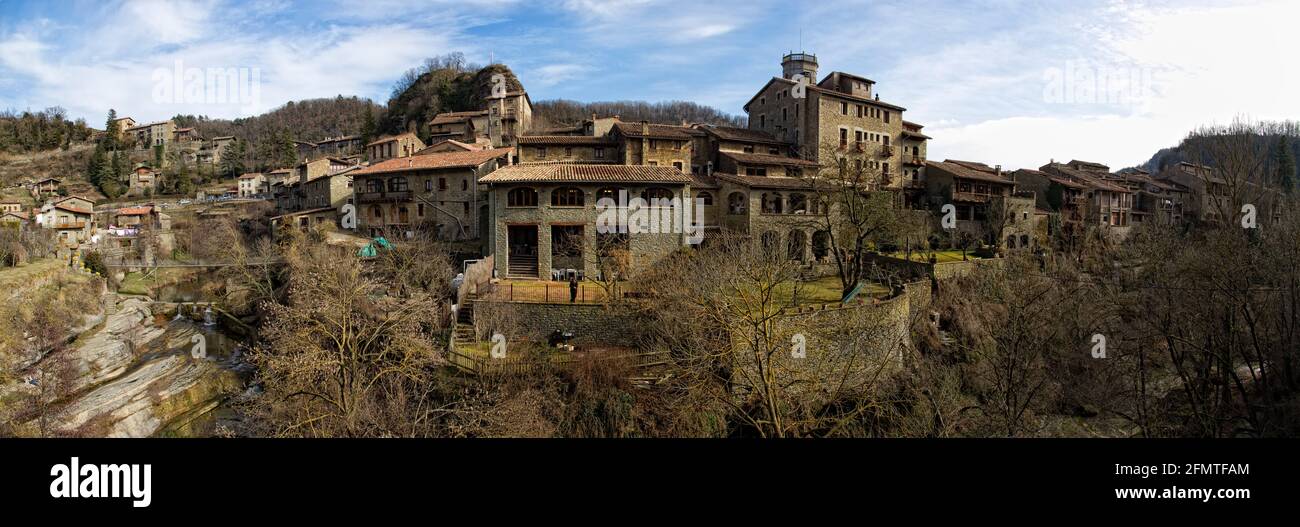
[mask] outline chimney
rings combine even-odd
[[[878,93],[876,94],[875,95],[875,101],[879,101],[880,99],[880,97]]]
[[[649,125],[648,121],[644,120],[642,120],[641,122],[640,120],[641,127],[641,131],[643,135],[647,135],[649,132]]]
[[[999,165],[995,165],[995,170],[998,176],[1002,176],[1002,167],[999,163]]]

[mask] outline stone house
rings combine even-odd
[[[135,145],[138,150],[148,150],[157,147],[166,147],[173,141],[176,128],[174,121],[168,120],[129,127],[126,131],[126,135],[135,141]]]
[[[242,198],[251,198],[263,194],[263,189],[267,178],[262,173],[246,173],[238,177],[238,195]]]
[[[1173,181],[1153,179],[1148,171],[1140,169],[1130,169],[1113,175],[1111,181],[1127,188],[1135,195],[1134,205],[1130,212],[1133,225],[1152,222],[1168,226],[1185,222],[1184,211],[1190,195],[1190,188]]]
[[[920,125],[903,121],[905,108],[881,101],[870,79],[842,72],[833,72],[815,84],[818,64],[815,54],[793,53],[783,56],[783,75],[770,80],[744,107],[749,116],[749,128],[768,132],[774,137],[794,144],[802,157],[816,161],[822,166],[847,165],[867,166],[881,174],[882,188],[899,191],[908,186],[910,179],[899,174],[918,174],[904,171],[905,165],[910,170],[926,168],[916,165],[912,152],[923,159],[924,142],[929,138],[919,133]],[[798,77],[808,84],[795,82]]]
[[[34,197],[38,199],[48,196],[56,194],[61,184],[61,180],[54,178],[45,178],[32,184],[31,191]]]
[[[151,195],[156,192],[159,178],[157,173],[150,166],[141,164],[136,166],[128,176],[127,185],[127,195],[132,196],[136,196]]]
[[[488,99],[488,114],[485,134],[495,147],[504,147],[513,145],[518,137],[532,129],[533,110],[531,100],[526,91],[522,90],[507,91],[504,97],[499,99]]]
[[[1203,222],[1212,223],[1220,221],[1224,215],[1234,215],[1239,212],[1231,204],[1231,185],[1213,167],[1185,162],[1180,162],[1166,167],[1153,176],[1153,179],[1166,183],[1173,183],[1187,189],[1184,211],[1188,218]]]
[[[410,156],[427,147],[414,133],[407,132],[399,135],[385,137],[366,145],[366,152],[369,162],[376,163],[385,160]]]
[[[1112,181],[1108,166],[1097,163],[1073,160],[1068,163],[1050,162],[1039,169],[1039,171],[1086,186],[1083,196],[1087,199],[1083,209],[1083,226],[1099,226],[1107,228],[1113,236],[1122,237],[1126,236],[1131,226],[1131,212],[1134,202],[1134,195],[1133,191]]]
[[[17,201],[4,201],[0,203],[0,212],[20,212],[24,210],[24,207],[22,203]]]
[[[300,180],[297,189],[301,196],[298,206],[302,209],[317,209],[326,208],[341,209],[344,204],[353,203],[353,178],[351,174],[361,167],[351,166],[337,170],[333,170],[305,180]]]
[[[705,132],[685,126],[654,124],[642,121],[637,123],[615,122],[612,127],[608,137],[619,144],[619,164],[630,165],[673,167],[682,172],[691,173],[694,154],[695,137]]]
[[[614,254],[614,249],[624,249],[633,270],[645,268],[691,242],[682,201],[691,202],[692,177],[671,166],[578,164],[520,164],[499,169],[479,179],[488,186],[487,205],[494,221],[487,239],[488,253],[495,255],[494,261],[498,275],[507,277],[552,279],[572,268],[586,277],[599,277],[601,255]],[[664,220],[660,222],[637,221],[638,209],[632,200],[636,198],[677,200],[676,205],[645,207],[644,212]],[[616,218],[621,215],[625,220],[621,228]],[[691,218],[690,225],[699,224]]]
[[[393,231],[407,233],[422,225],[441,239],[458,240],[481,238],[487,233],[491,217],[478,183],[483,176],[509,163],[513,148],[433,153],[388,160],[374,164],[352,173],[357,205],[357,227],[362,232],[375,235]]]
[[[430,143],[435,143],[446,140],[456,140],[468,143],[473,143],[480,137],[489,138],[489,110],[480,110],[479,111],[449,112],[438,114],[428,123],[430,135]]]
[[[48,203],[42,207],[38,221],[41,227],[56,230],[59,241],[66,247],[75,247],[88,241],[95,230],[94,211],[94,202],[88,199],[77,196],[71,196]]]
[[[25,228],[29,220],[28,214],[23,211],[4,210],[0,212],[0,226],[15,228],[21,230]]]
[[[942,162],[927,161],[927,205],[931,210],[942,211],[942,206],[950,204],[955,208],[957,230],[985,243],[1009,249],[1026,248],[1035,241],[1036,193],[1028,190],[1017,191],[1015,181],[998,166],[991,167],[983,163],[955,160],[946,160]]]
[[[364,146],[359,135],[351,135],[327,139],[317,142],[313,156],[326,156],[339,157],[360,154]]]
[[[616,164],[620,163],[619,143],[611,137],[603,136],[568,135],[525,135],[517,139],[518,163],[575,163]]]

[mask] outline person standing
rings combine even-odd
[[[569,290],[570,288],[570,299],[571,303],[576,303],[576,301],[578,290],[578,284],[577,279],[575,274],[570,277]]]

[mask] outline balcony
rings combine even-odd
[[[925,166],[925,160],[922,156],[916,155],[909,155],[904,158],[903,162],[905,165],[920,166]]]
[[[853,150],[860,153],[865,152],[866,148],[864,142],[860,141],[855,141],[853,144]]]
[[[412,191],[406,191],[370,192],[357,193],[357,199],[358,203],[395,202],[402,201],[410,201],[412,198]]]
[[[969,192],[958,192],[954,191],[952,194],[952,200],[963,202],[985,203],[989,202],[994,197],[1000,197],[1000,195],[983,193]]]
[[[51,228],[58,229],[83,229],[86,225],[86,221],[59,221],[54,223],[53,223]]]
[[[881,148],[880,155],[883,157],[892,157],[894,154],[894,147],[890,145],[882,145]]]

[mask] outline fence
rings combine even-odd
[[[535,354],[518,354],[501,358],[482,357],[455,350],[447,350],[447,359],[450,364],[467,373],[483,376],[508,376],[534,372],[542,367],[563,368],[578,362],[579,358],[565,352],[557,351],[544,351],[545,356],[540,357]],[[594,357],[594,360],[606,360],[637,359],[637,364],[633,367],[640,369],[666,364],[667,352],[647,352],[645,353],[629,353]]]

